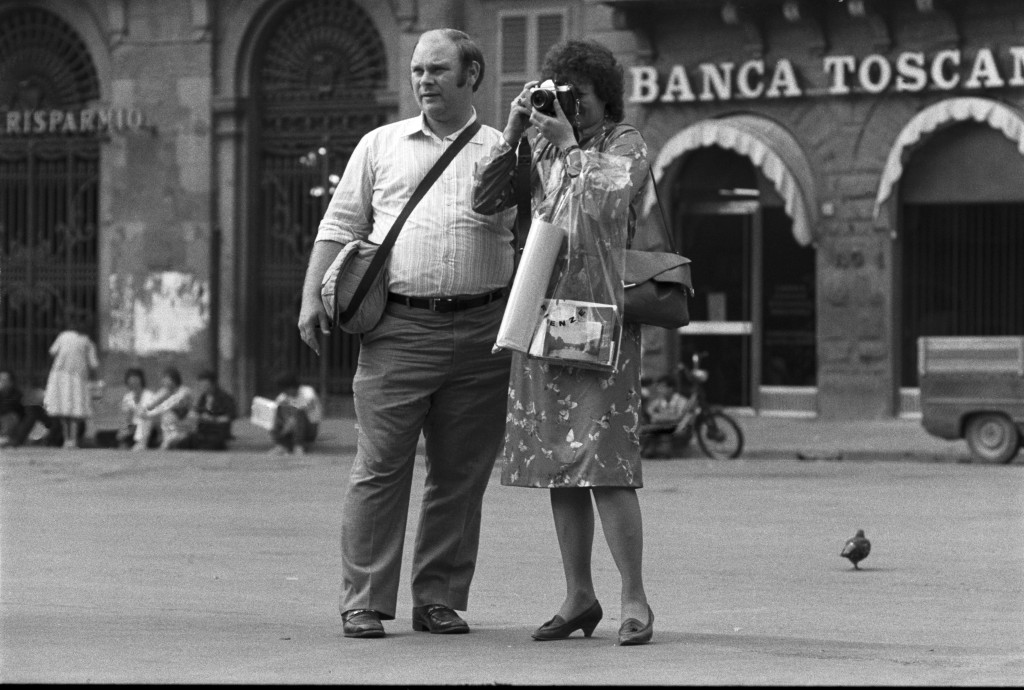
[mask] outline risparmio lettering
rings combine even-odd
[[[101,133],[108,132],[139,131],[144,127],[145,118],[141,110],[125,108],[87,108],[78,110],[51,109],[47,110],[8,110],[0,113],[0,133],[7,136],[30,135],[71,135],[83,133]]]
[[[914,93],[927,90],[950,91],[958,89],[973,90],[1024,87],[1024,46],[1007,47],[1000,56],[988,48],[982,48],[970,56],[958,49],[941,50],[930,56],[922,52],[905,51],[892,58],[879,54],[858,57],[851,55],[829,55],[822,59],[823,88],[811,88],[801,82],[792,62],[786,58],[769,63],[762,59],[754,59],[738,64],[734,62],[700,63],[693,70],[679,64],[671,66],[663,77],[654,66],[636,66],[631,68],[632,86],[630,103],[654,103],[726,101],[744,99],[776,99],[806,96],[839,96],[858,93],[877,94],[889,91]]]

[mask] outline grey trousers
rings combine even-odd
[[[341,612],[353,609],[374,609],[386,620],[395,616],[401,564],[416,449],[421,429],[425,437],[427,470],[412,567],[413,606],[437,603],[465,611],[477,557],[483,496],[503,441],[510,362],[508,353],[491,354],[506,300],[491,305],[445,314],[389,303],[379,326],[363,336],[354,383],[354,398],[358,427],[358,448],[344,502],[341,542],[342,564]]]

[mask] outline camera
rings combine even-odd
[[[556,99],[570,122],[572,122],[577,112],[578,95],[575,89],[571,84],[557,83],[549,79],[530,89],[530,101],[533,108],[539,112],[554,117],[556,113],[554,103]]]

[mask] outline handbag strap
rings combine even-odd
[[[531,223],[531,199],[530,192],[532,153],[528,138],[524,135],[520,140],[517,151],[517,159],[515,172],[517,217],[513,232],[514,265],[513,278],[518,270],[519,264]]]
[[[662,238],[665,242],[669,253],[676,254],[671,234],[668,230],[668,222],[661,203],[660,195],[652,169],[649,165],[648,170],[648,178],[653,189],[654,196],[661,222],[661,232]],[[604,152],[605,148],[614,132],[621,127],[626,127],[629,129],[636,129],[629,125],[617,124],[602,134],[603,137],[598,146],[599,151]]]
[[[416,206],[456,156],[480,129],[482,125],[478,119],[465,128],[434,164],[420,183],[395,220],[387,235],[380,245],[356,289],[347,307],[338,316],[334,323],[344,323],[351,319],[358,309],[387,259],[404,224]]]

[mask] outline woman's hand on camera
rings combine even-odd
[[[568,120],[557,98],[553,102],[555,113],[554,117],[535,110],[530,114],[530,123],[534,125],[545,139],[553,144],[563,151],[569,147],[577,144],[572,124]]]
[[[503,135],[506,141],[514,149],[530,124],[530,116],[532,111],[530,100],[531,88],[537,85],[539,81],[530,81],[525,84],[523,89],[517,97],[512,100],[508,119]]]

